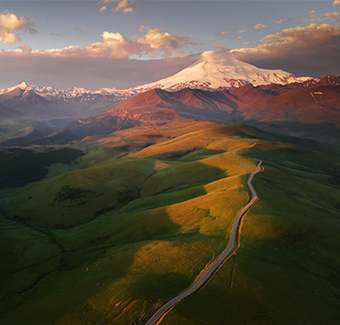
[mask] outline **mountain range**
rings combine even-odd
[[[243,123],[255,126],[270,131],[314,139],[327,144],[336,145],[340,143],[340,131],[339,127],[340,121],[340,78],[332,76],[327,76],[316,80],[284,85],[275,84],[260,86],[254,86],[249,84],[233,89],[220,89],[214,92],[205,90],[187,88],[174,92],[158,89],[150,90],[122,102],[113,109],[103,114],[72,122],[67,128],[82,138],[87,135],[102,134],[112,132],[122,127],[126,127],[127,123],[133,125],[142,121],[145,114],[166,109],[175,111],[184,117],[198,120],[202,119],[215,122],[221,122],[229,124]]]
[[[246,84],[251,84],[255,86],[274,83],[279,84],[286,84],[296,82],[303,82],[313,78],[307,77],[296,77],[288,72],[280,70],[261,69],[226,54],[222,55],[214,52],[204,52],[201,59],[173,76],[151,83],[127,89],[121,90],[114,88],[103,88],[95,90],[87,90],[83,88],[74,87],[64,90],[57,89],[49,86],[43,87],[24,82],[15,86],[0,90],[0,101],[3,102],[9,97],[16,96],[20,93],[24,98],[33,91],[37,95],[49,101],[57,101],[62,100],[66,102],[71,101],[91,101],[99,98],[111,96],[112,101],[124,100],[135,95],[151,89],[158,88],[170,91],[177,91],[186,88],[210,90],[214,90],[220,88],[230,89],[237,88]]]
[[[164,324],[336,324],[340,318],[340,204],[340,77],[296,78],[283,72],[263,72],[247,63],[207,56],[205,62],[201,61],[167,80],[133,89],[124,100],[113,94],[119,90],[92,91],[76,88],[61,91],[24,83],[4,90],[0,95],[0,224],[1,256],[0,323],[9,325],[26,324],[147,324],[156,310],[185,290],[221,257],[221,251],[234,244],[235,251],[226,258],[204,286],[175,306],[163,319]],[[240,222],[240,211],[247,211]]]
[[[7,123],[16,122],[26,124],[38,120],[50,120],[59,119],[59,126],[63,127],[72,119],[82,118],[97,114],[104,113],[122,101],[149,90],[154,89],[162,89],[168,91],[178,91],[186,88],[213,91],[220,89],[234,89],[249,84],[256,85],[270,85],[274,83],[284,85],[294,82],[299,83],[311,80],[311,78],[297,78],[286,71],[262,69],[236,59],[229,55],[217,55],[212,52],[206,52],[202,54],[202,59],[185,69],[174,75],[156,82],[128,89],[120,90],[113,88],[105,88],[94,90],[74,87],[64,90],[57,89],[49,86],[43,87],[24,82],[15,86],[0,90],[0,113],[3,121]]]
[[[56,137],[65,141],[105,132],[112,132],[120,128],[135,124],[139,116],[148,112],[153,112],[164,108],[173,110],[185,117],[233,124],[238,123],[245,123],[273,131],[310,137],[326,143],[337,144],[340,138],[338,126],[340,122],[340,77],[330,75],[320,78],[296,77],[286,71],[262,69],[236,59],[229,55],[210,52],[204,52],[201,60],[174,75],[156,82],[128,89],[104,88],[93,91],[74,87],[65,90],[61,90],[46,86],[42,87],[24,82],[16,86],[0,90],[0,114],[2,122],[0,126],[0,139],[5,140],[16,138],[19,131],[34,126],[35,131],[43,131],[45,137],[54,136],[58,133],[56,128],[66,128],[76,134]],[[46,135],[46,128],[51,130]],[[31,143],[32,139],[30,140],[23,143]]]

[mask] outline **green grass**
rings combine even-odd
[[[338,253],[340,248],[340,208],[339,204],[340,188],[335,182],[337,175],[332,168],[340,162],[338,158],[295,148],[288,149],[265,144],[250,149],[247,155],[263,159],[264,172],[255,176],[254,185],[260,199],[245,216],[240,239],[241,245],[236,255],[229,259],[206,286],[201,290],[176,306],[165,318],[161,324],[229,324],[242,323],[263,324],[336,323],[339,318],[340,258]]]
[[[110,321],[119,324],[132,324],[146,316],[154,304],[161,300],[170,298],[188,286],[200,272],[226,244],[233,217],[248,199],[247,190],[244,186],[245,176],[241,176],[255,168],[255,161],[223,153],[241,144],[246,147],[247,143],[238,139],[232,140],[218,134],[196,130],[211,124],[196,122],[181,124],[170,131],[162,128],[131,136],[94,139],[88,139],[88,153],[79,160],[75,170],[26,186],[3,199],[3,214],[21,227],[16,231],[35,231],[48,239],[52,248],[58,250],[55,257],[57,261],[32,287],[27,283],[22,292],[14,298],[8,290],[4,297],[9,310],[3,317],[3,321],[13,325],[28,319],[30,324],[55,322],[68,323],[102,324]],[[188,155],[161,159],[154,155],[136,155],[136,146],[143,148],[151,140],[156,140],[155,151],[157,156],[160,150],[166,154],[172,154],[176,137],[175,145],[190,151]],[[191,148],[193,139],[207,146],[212,145],[214,149]],[[42,271],[46,262],[37,260],[34,254],[27,254]],[[127,149],[125,155],[117,155],[117,146],[121,147],[123,142]],[[14,260],[9,259],[8,265],[3,268],[5,276],[11,270]],[[21,281],[15,273],[11,283],[14,289]],[[153,152],[149,146],[139,152]],[[20,296],[23,304],[17,304]],[[164,132],[164,136],[153,136]],[[237,167],[241,163],[245,168]]]
[[[152,129],[121,130],[110,136],[90,137],[74,145],[88,152],[71,169],[59,176],[48,178],[7,193],[1,203],[1,245],[5,262],[0,269],[3,284],[1,324],[142,324],[147,315],[162,302],[171,298],[189,286],[201,271],[226,247],[234,217],[250,198],[245,182],[248,174],[256,169],[255,157],[264,160],[264,172],[255,176],[254,183],[260,199],[247,214],[242,225],[241,245],[236,255],[227,261],[205,288],[175,307],[164,320],[164,324],[210,324],[243,323],[313,322],[312,317],[321,322],[321,309],[327,313],[324,319],[331,323],[339,314],[335,308],[339,284],[339,213],[338,158],[280,142],[275,135],[271,136],[246,127],[216,125],[210,122],[174,122]],[[308,306],[313,307],[313,313],[307,315]],[[247,149],[254,141],[259,144],[253,148]],[[235,149],[241,149],[236,156],[232,154]],[[58,167],[56,173],[63,170]]]

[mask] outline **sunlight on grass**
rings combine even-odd
[[[0,321],[7,325],[28,324],[114,324],[123,325],[142,324],[150,312],[191,285],[200,272],[226,247],[235,216],[249,200],[249,191],[246,185],[247,176],[256,169],[256,158],[264,160],[264,172],[255,176],[253,184],[260,198],[244,217],[239,250],[221,268],[204,288],[175,307],[163,320],[164,324],[198,324],[251,323],[296,323],[332,321],[339,315],[337,308],[340,267],[339,256],[339,161],[337,157],[305,149],[288,143],[283,142],[276,136],[242,125],[228,126],[199,121],[180,120],[149,128],[139,127],[118,131],[111,135],[90,137],[74,145],[88,151],[72,165],[63,164],[51,166],[49,178],[5,193],[1,202],[0,234],[3,260],[0,273],[6,282],[2,292],[4,317]],[[281,312],[282,308],[290,313]]]

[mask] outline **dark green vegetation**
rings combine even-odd
[[[24,148],[10,148],[0,147],[0,189],[7,187],[16,187],[23,186],[27,183],[40,180],[45,177],[48,173],[47,167],[56,163],[68,164],[70,163],[84,154],[81,150],[65,147],[54,147],[44,148],[40,147]]]
[[[142,324],[152,310],[190,285],[201,271],[225,248],[235,215],[248,202],[249,194],[245,183],[248,174],[256,169],[255,157],[263,160],[264,172],[255,176],[254,185],[260,199],[245,217],[242,227],[241,244],[236,256],[229,259],[205,288],[179,305],[163,319],[165,324],[291,323],[322,322],[321,311],[325,312],[324,322],[336,322],[339,318],[340,258],[337,253],[340,249],[339,156],[313,142],[278,136],[240,125],[226,126],[212,123],[177,120],[155,127],[142,127],[117,131],[111,135],[90,137],[74,144],[74,148],[86,149],[88,153],[76,160],[71,171],[61,165],[40,182],[29,184],[2,198],[0,211],[1,255],[4,262],[1,266],[1,324]],[[255,141],[256,147],[247,149]],[[233,150],[241,149],[234,155]]]

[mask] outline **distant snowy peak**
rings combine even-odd
[[[7,88],[0,90],[0,95],[3,94],[9,93],[10,92],[18,88],[20,88],[20,89],[25,91],[27,88],[31,88],[31,85],[25,82],[22,82],[22,83],[12,87]]]
[[[285,85],[294,83],[301,84],[301,87],[309,87],[321,84],[339,84],[339,78],[334,76],[329,76],[321,78],[300,77],[296,77],[290,73],[282,70],[263,69],[237,59],[231,53],[219,51],[202,52],[198,61],[174,75],[156,82],[138,86],[133,88],[120,90],[115,88],[103,88],[95,90],[87,90],[83,88],[74,87],[64,90],[57,89],[49,86],[43,87],[24,82],[16,86],[0,90],[0,95],[9,93],[13,91],[22,93],[29,90],[33,90],[34,92],[47,100],[78,101],[92,101],[99,100],[119,101],[127,99],[149,90],[157,88],[170,92],[174,92],[186,88],[214,91],[220,88],[227,89],[236,89],[248,84],[256,86],[275,84]]]
[[[256,86],[274,83],[279,84],[285,84],[297,82],[303,82],[310,79],[309,77],[296,77],[290,73],[280,70],[276,70],[262,69],[237,59],[228,53],[223,53],[219,55],[214,52],[203,52],[202,58],[187,68],[170,77],[158,81],[156,82],[132,88],[137,91],[141,89],[145,90],[155,88],[160,88],[166,90],[179,90],[186,87],[193,88],[207,88],[214,89],[221,88],[231,89],[240,87],[246,84],[251,84]]]
[[[19,88],[24,93],[32,91],[48,100],[60,100],[58,99],[66,100],[83,97],[92,97],[95,95],[101,96],[112,95],[118,97],[126,97],[128,98],[132,96],[126,91],[120,91],[115,88],[107,88],[99,89],[94,91],[83,89],[85,88],[73,87],[65,90],[59,89],[49,86],[45,86],[43,87],[25,82],[18,84],[18,85],[0,90],[0,95],[9,93]]]

